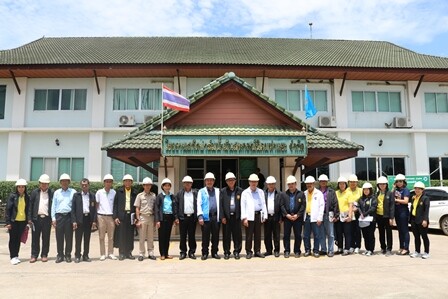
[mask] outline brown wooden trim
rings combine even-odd
[[[345,84],[345,83],[347,76],[347,72],[345,72],[343,78],[342,84],[341,85],[340,91],[339,93],[341,97],[343,92],[343,91]]]
[[[415,98],[417,94],[419,89],[424,77],[424,75],[421,75],[420,79],[419,79],[418,83],[414,92],[414,98]]]
[[[136,163],[140,167],[141,167],[146,170],[153,174],[153,175],[158,176],[158,171],[157,171],[153,168],[144,163],[135,157],[133,156],[132,156],[128,159]]]
[[[95,80],[97,90],[98,96],[100,93],[100,89],[97,75],[96,71],[94,68],[93,72]]]
[[[11,77],[13,80],[15,86],[17,90],[19,95],[21,94],[21,90],[15,76],[14,72],[11,70],[9,70]]]

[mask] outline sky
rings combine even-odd
[[[419,53],[448,57],[448,1],[442,0],[287,0],[205,0],[198,1],[184,0],[11,0],[0,0],[0,49],[4,50],[18,47],[42,37],[139,36],[218,36],[241,37],[268,37],[387,41]]]

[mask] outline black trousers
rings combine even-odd
[[[292,221],[288,219],[285,219],[284,224],[284,235],[283,239],[284,247],[284,252],[286,253],[290,253],[291,232],[292,228],[294,232],[294,253],[301,253],[301,248],[300,250],[302,239],[302,231],[303,221],[302,221],[298,219],[296,221]]]
[[[359,226],[359,222],[358,219],[351,221],[352,229],[351,227],[352,232],[351,247],[354,248],[361,248],[361,230]]]
[[[377,215],[377,225],[379,233],[379,237],[381,249],[384,250],[391,251],[393,246],[392,227],[391,227],[389,222],[389,218],[385,218],[381,215]]]
[[[83,256],[87,257],[89,254],[90,241],[91,233],[91,228],[90,217],[88,214],[87,216],[83,216],[83,223],[78,225],[77,229],[75,231],[75,257],[79,258],[80,256],[81,258],[81,246],[82,240],[84,237]]]
[[[9,231],[10,238],[9,239],[9,244],[10,258],[18,257],[19,253],[21,240],[21,236],[26,226],[27,222],[25,221],[16,221],[11,223],[11,228]]]
[[[352,236],[352,223],[350,222],[343,222],[339,221],[335,223],[335,227],[337,232],[336,237],[337,235],[337,242],[338,250],[342,249],[349,250],[351,246],[352,242],[351,240]],[[359,229],[359,224],[358,227]]]
[[[237,215],[230,215],[230,218],[227,219],[227,223],[222,225],[223,237],[223,248],[226,255],[231,253],[230,249],[231,247],[231,241],[233,238],[233,254],[240,253],[242,248],[242,239],[241,220],[235,217]]]
[[[123,221],[121,221],[117,228],[118,232],[118,243],[119,253],[120,255],[124,255],[126,256],[131,254],[133,249],[134,249],[134,225],[131,225],[131,218],[130,214],[126,213],[124,217]]]
[[[31,257],[38,258],[41,252],[41,257],[48,257],[49,247],[50,243],[51,223],[51,217],[49,216],[42,217],[38,216],[37,220],[33,221],[34,231],[32,229],[32,238],[31,253]],[[42,237],[42,251],[40,251],[40,240]]]
[[[264,242],[266,250],[268,253],[272,253],[273,249],[275,253],[280,251],[280,223],[272,216],[268,216],[268,219],[265,221],[264,226]],[[274,243],[274,249],[273,246]]]
[[[423,227],[422,224],[416,224],[416,223],[412,221],[411,224],[411,228],[414,236],[415,246],[415,251],[419,253],[421,253],[421,239],[423,239],[424,249],[424,253],[429,253],[430,242],[428,236],[428,227]]]
[[[364,239],[365,247],[366,250],[369,251],[374,252],[375,244],[375,228],[376,224],[373,220],[368,226],[361,229],[362,231],[362,235]]]
[[[261,216],[259,212],[256,212],[255,215],[254,221],[248,221],[248,227],[245,228],[246,236],[246,243],[245,245],[246,253],[252,253],[252,242],[253,240],[253,245],[255,253],[256,253],[260,252],[261,248]]]
[[[203,225],[201,226],[202,236],[202,255],[208,255],[209,253],[210,238],[211,236],[211,251],[212,255],[217,254],[218,250],[219,239],[220,221],[219,223],[216,215],[212,216],[210,216],[210,220],[208,221],[204,221]]]
[[[73,226],[71,222],[71,217],[70,213],[64,214],[66,215],[57,213],[56,216],[56,233],[57,249],[57,253],[59,257],[67,257],[71,256],[73,239]],[[65,242],[65,252],[64,249],[64,240]]]
[[[160,222],[160,227],[158,231],[158,236],[159,248],[160,256],[165,256],[165,257],[169,255],[169,247],[172,228],[174,220],[174,216],[171,214],[163,214],[163,218]]]
[[[179,221],[180,239],[180,253],[182,254],[186,254],[187,252],[187,236],[188,238],[188,246],[189,250],[188,251],[189,254],[195,253],[197,246],[197,245],[195,237],[196,226],[197,222],[195,217],[192,215],[188,217],[187,215],[184,215],[184,219]]]

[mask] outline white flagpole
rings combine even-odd
[[[161,154],[163,154],[163,123],[164,115],[163,117],[164,112],[163,97],[163,82],[162,85],[162,89],[161,98],[162,96],[161,103],[162,107],[161,112]]]

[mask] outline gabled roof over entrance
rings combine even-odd
[[[262,93],[242,79],[230,72],[213,81],[190,96],[190,112],[186,113],[173,110],[164,110],[163,117],[164,135],[195,136],[281,136],[286,140],[294,140],[305,135],[308,148],[308,155],[297,158],[297,166],[304,165],[306,171],[314,168],[357,156],[357,152],[364,149],[361,145],[333,136],[325,134],[307,124],[280,106],[272,99]],[[107,151],[108,156],[132,165],[146,167],[147,163],[160,160],[162,139],[160,128],[162,119],[160,114],[119,140],[105,145],[102,149]]]

